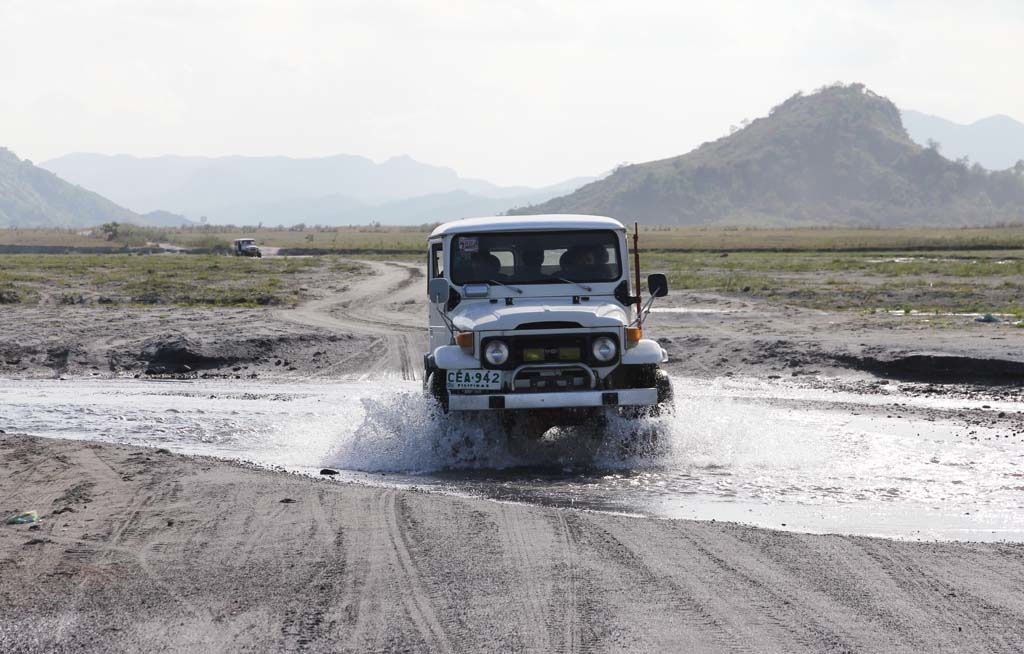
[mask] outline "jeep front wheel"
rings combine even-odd
[[[446,383],[446,378],[445,371],[440,369],[435,369],[428,373],[424,382],[424,389],[441,407],[446,414],[449,409],[449,395]]]

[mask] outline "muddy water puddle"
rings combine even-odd
[[[134,444],[246,461],[316,475],[322,466],[339,469],[338,479],[516,501],[658,517],[735,521],[779,529],[876,535],[905,539],[1024,540],[1024,437],[1011,421],[1024,419],[1022,403],[906,396],[894,392],[872,395],[804,388],[784,381],[676,379],[677,415],[637,423],[615,419],[600,436],[581,429],[549,432],[540,443],[512,447],[498,436],[490,416],[445,417],[420,395],[418,384],[391,380],[348,384],[111,380],[0,380],[0,429],[44,436]],[[996,416],[1001,413],[1010,420],[969,425],[962,416]]]

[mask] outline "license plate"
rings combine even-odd
[[[447,372],[447,386],[449,389],[464,390],[500,390],[501,386],[502,376],[500,372],[491,370],[453,370]]]

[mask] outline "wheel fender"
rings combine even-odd
[[[468,369],[476,369],[481,367],[480,362],[473,356],[465,353],[462,348],[456,345],[449,345],[436,348],[433,353],[434,362],[436,367],[447,370]]]
[[[625,350],[622,357],[622,365],[658,364],[668,362],[668,357],[666,351],[655,341],[651,339],[641,339],[636,345]]]

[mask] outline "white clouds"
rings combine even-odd
[[[350,151],[379,159],[401,153],[507,183],[544,183],[572,175],[597,173],[623,160],[638,161],[677,154],[725,132],[729,124],[759,115],[798,89],[807,90],[836,80],[861,81],[902,105],[965,121],[996,112],[1024,117],[1024,98],[1014,86],[1024,18],[1017,2],[943,6],[921,2],[809,3],[554,2],[268,1],[67,3],[0,0],[0,76],[7,96],[0,104],[5,143],[24,156],[40,159],[79,149],[105,152],[311,155]]]

